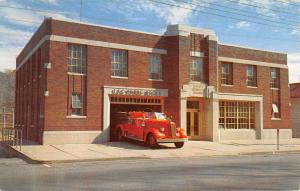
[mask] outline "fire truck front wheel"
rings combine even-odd
[[[122,131],[119,127],[116,133],[117,142],[118,141],[123,141],[123,137],[124,139],[122,132]]]
[[[147,142],[150,148],[156,148],[157,146],[157,142],[154,136],[152,135],[154,134],[149,134],[147,140]]]
[[[176,142],[174,143],[176,147],[177,148],[182,148],[184,146],[184,142]]]

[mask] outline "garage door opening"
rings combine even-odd
[[[163,98],[154,98],[134,97],[110,97],[110,140],[113,141],[115,140],[115,135],[114,137],[115,131],[115,126],[123,120],[126,119],[126,112],[135,111],[139,111],[152,112],[150,111],[157,112],[163,112]]]

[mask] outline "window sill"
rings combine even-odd
[[[111,76],[111,78],[120,79],[128,79],[128,77],[115,76]]]
[[[69,115],[71,116],[66,116],[66,118],[73,119],[85,119],[88,117],[86,116],[81,116],[73,115]]]
[[[279,88],[269,88],[272,90],[279,90]]]
[[[254,88],[254,89],[259,87],[255,86],[247,86],[247,88]]]
[[[277,121],[281,120],[281,118],[271,118],[271,120]]]
[[[221,86],[228,87],[233,87],[235,85],[225,84],[221,84]]]
[[[163,82],[165,80],[161,79],[147,79],[150,81],[158,81]]]
[[[78,73],[67,72],[68,75],[81,76],[86,76],[86,74],[82,74]]]

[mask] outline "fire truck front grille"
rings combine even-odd
[[[176,128],[175,124],[170,124],[169,127],[169,136],[170,136],[174,137],[176,134]]]

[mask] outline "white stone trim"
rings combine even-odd
[[[262,138],[263,122],[263,95],[249,94],[244,94],[226,93],[219,93],[218,98],[220,100],[224,100],[243,101],[251,101],[256,102],[255,109],[256,116],[255,118],[256,136],[257,139],[261,139]]]
[[[219,62],[220,61],[229,62],[240,64],[255,65],[269,67],[280,68],[284,69],[288,69],[288,66],[283,64],[274,63],[268,62],[257,61],[242,59],[233,58],[225,57],[218,57]]]
[[[88,117],[86,116],[72,115],[68,115],[70,116],[66,116],[66,118],[73,119],[85,119]]]
[[[207,36],[216,36],[215,32],[213,30],[198,28],[185,25],[177,24],[175,25],[168,25],[167,28],[166,32],[163,34],[166,36],[188,36],[191,34],[189,33],[201,34]]]
[[[122,89],[141,90],[151,90],[160,91],[161,96],[166,97],[168,96],[168,89],[161,89],[147,88],[131,87],[113,86],[104,86],[103,94],[103,126],[102,139],[108,141],[110,137],[110,131],[109,127],[110,125],[110,100],[109,95],[111,95],[113,90],[116,89]]]
[[[205,53],[204,55],[204,52],[192,51],[190,51],[190,52],[190,56],[197,57],[204,57]]]
[[[20,63],[18,67],[15,69],[17,70],[31,57],[33,53],[37,51],[44,42],[49,40],[52,41],[70,43],[84,44],[86,45],[102,47],[109,48],[121,49],[134,51],[151,53],[162,54],[167,54],[167,50],[166,49],[152,48],[140,46],[130,45],[115,43],[101,41],[84,39],[78,38],[69,37],[54,35],[45,35],[37,44],[26,56]]]
[[[249,94],[243,94],[227,93],[219,93],[218,98],[221,99],[226,100],[243,101],[262,101],[263,99],[263,95]]]

